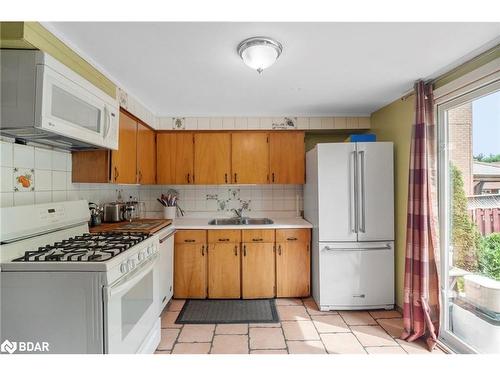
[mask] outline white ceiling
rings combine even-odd
[[[158,116],[284,116],[361,115],[370,113],[404,94],[416,79],[434,77],[486,49],[500,42],[500,23],[207,23],[195,22],[171,23],[108,22],[100,23],[55,22],[43,24],[83,56],[106,73],[120,86],[140,100]],[[279,61],[260,75],[243,64],[236,52],[239,41],[252,36],[270,36],[282,42],[284,49]]]

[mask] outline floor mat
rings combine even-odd
[[[274,299],[244,300],[221,300],[207,299],[205,300],[187,300],[177,318],[175,324],[218,324],[241,323],[272,323],[279,322],[279,317],[277,313]]]

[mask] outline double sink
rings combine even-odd
[[[258,218],[238,217],[233,218],[229,218],[213,219],[208,222],[209,225],[269,225],[275,223],[271,219],[267,218]]]

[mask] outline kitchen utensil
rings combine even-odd
[[[91,215],[90,226],[93,227],[100,225],[102,223],[100,213],[94,213],[92,214]]]
[[[175,219],[176,215],[176,207],[174,206],[168,206],[163,208],[163,213],[164,219]]]
[[[178,216],[184,216],[185,213],[183,209],[177,204],[176,203],[176,207],[180,215]]]
[[[142,219],[144,219],[146,215],[146,205],[144,201],[139,201],[137,207],[137,218]]]
[[[123,210],[122,215],[123,220],[132,222],[131,221],[135,218],[136,209],[136,205],[132,203],[128,203],[124,206]]]
[[[123,213],[125,205],[124,203],[112,202],[113,203],[108,203],[104,204],[104,222],[119,222],[123,220],[124,220],[123,215]]]
[[[96,226],[101,224],[101,211],[98,206],[98,205],[92,202],[89,202],[88,206],[90,211],[90,220],[89,225],[92,227]]]

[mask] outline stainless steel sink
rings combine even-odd
[[[266,218],[248,218],[245,217],[241,218],[231,218],[213,219],[208,222],[209,225],[268,225],[273,224],[273,220]]]

